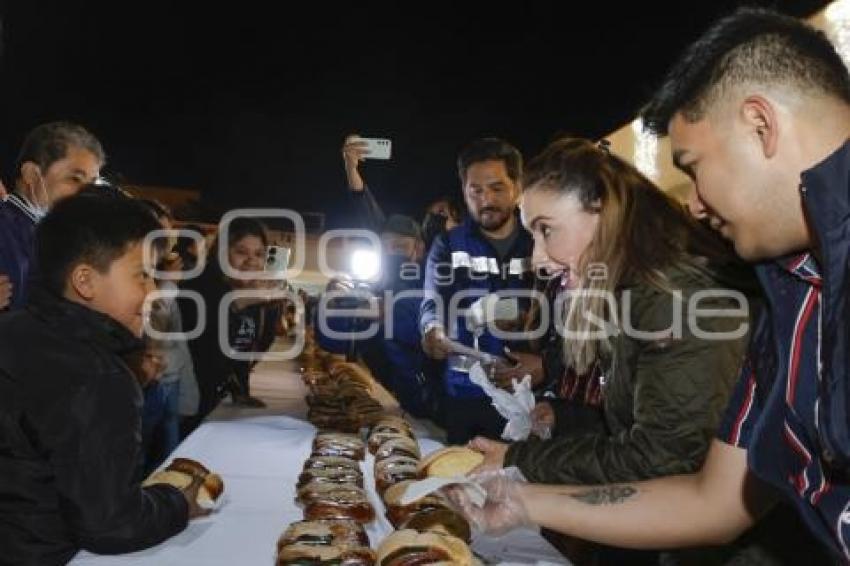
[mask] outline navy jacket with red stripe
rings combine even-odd
[[[747,449],[748,465],[752,473],[781,492],[792,504],[815,535],[844,560],[850,562],[850,141],[818,165],[802,174],[801,197],[817,248],[756,267],[767,304],[754,334],[750,351],[718,437],[726,442]]]

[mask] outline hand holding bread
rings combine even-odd
[[[150,475],[143,483],[143,487],[160,484],[166,484],[180,489],[187,501],[190,519],[207,515],[215,505],[224,490],[224,485],[220,475],[210,472],[202,463],[186,458],[176,458],[163,470],[157,471]]]

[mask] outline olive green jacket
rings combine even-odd
[[[733,310],[740,308],[740,302],[727,296],[692,300],[695,293],[709,289],[723,289],[728,293],[728,284],[719,283],[723,278],[705,269],[673,267],[664,271],[671,289],[682,291],[678,302],[673,295],[647,285],[625,287],[618,302],[629,301],[631,306],[631,327],[640,331],[659,331],[671,328],[677,301],[681,309],[681,336],[658,336],[653,339],[637,338],[630,332],[622,332],[614,339],[612,360],[603,382],[602,426],[579,425],[573,430],[559,430],[555,437],[546,442],[535,438],[510,445],[504,466],[518,466],[529,481],[543,483],[590,484],[631,481],[667,475],[693,472],[701,466],[742,362],[749,331],[737,338],[709,339],[698,336],[700,332],[729,332],[749,324],[749,317],[742,313],[731,317],[702,312],[713,309]],[[696,317],[696,325],[688,322],[691,317]]]

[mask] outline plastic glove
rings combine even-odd
[[[538,401],[531,412],[532,428],[532,432],[543,440],[547,440],[551,438],[555,425],[556,416],[550,403],[546,401]]]
[[[470,381],[482,388],[486,395],[490,396],[493,407],[507,420],[502,436],[503,439],[511,441],[521,441],[527,439],[532,429],[532,423],[530,414],[535,404],[535,399],[531,387],[531,377],[527,375],[521,383],[513,382],[513,394],[501,389],[492,383],[482,367],[480,363],[476,363],[469,372]]]
[[[503,468],[506,454],[510,445],[483,437],[476,437],[467,444],[468,447],[484,455],[484,461],[472,471],[473,474],[491,470],[497,470]]]
[[[482,506],[475,505],[463,485],[453,485],[443,489],[446,496],[467,519],[475,531],[494,536],[499,536],[513,529],[532,526],[521,493],[521,486],[527,483],[520,470],[514,467],[491,471],[487,471],[472,475],[467,478],[479,485],[486,492],[486,500]]]

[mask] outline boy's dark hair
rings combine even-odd
[[[494,160],[503,162],[510,178],[515,182],[519,182],[522,175],[522,156],[518,149],[509,143],[498,138],[489,137],[475,140],[461,150],[457,161],[458,173],[462,183],[466,183],[466,175],[470,166],[476,163]]]
[[[82,195],[130,199],[134,198],[131,194],[117,185],[109,183],[97,182],[86,185],[80,189],[77,194]]]
[[[658,135],[666,135],[670,120],[680,111],[688,121],[699,121],[710,106],[726,89],[745,82],[792,85],[804,91],[833,96],[850,104],[850,78],[846,67],[833,45],[822,32],[795,18],[764,9],[742,8],[717,22],[686,50],[670,70],[659,89],[641,113],[647,129]]]
[[[81,148],[89,151],[97,158],[101,165],[105,164],[106,156],[100,141],[90,132],[80,125],[67,122],[54,122],[40,125],[29,132],[25,138],[20,150],[15,167],[15,175],[20,175],[22,165],[26,162],[32,162],[38,165],[42,172],[46,172],[53,163],[66,157],[70,148]]]
[[[173,214],[167,206],[160,202],[154,199],[148,199],[139,199],[140,204],[144,206],[159,220],[163,218],[173,219]]]
[[[142,241],[149,232],[159,229],[160,225],[147,208],[132,199],[95,193],[99,189],[95,187],[58,202],[38,225],[36,235],[38,262],[42,283],[49,291],[60,295],[64,293],[67,280],[73,268],[81,263],[88,263],[101,272],[107,272],[111,263],[124,254],[129,246]]]

